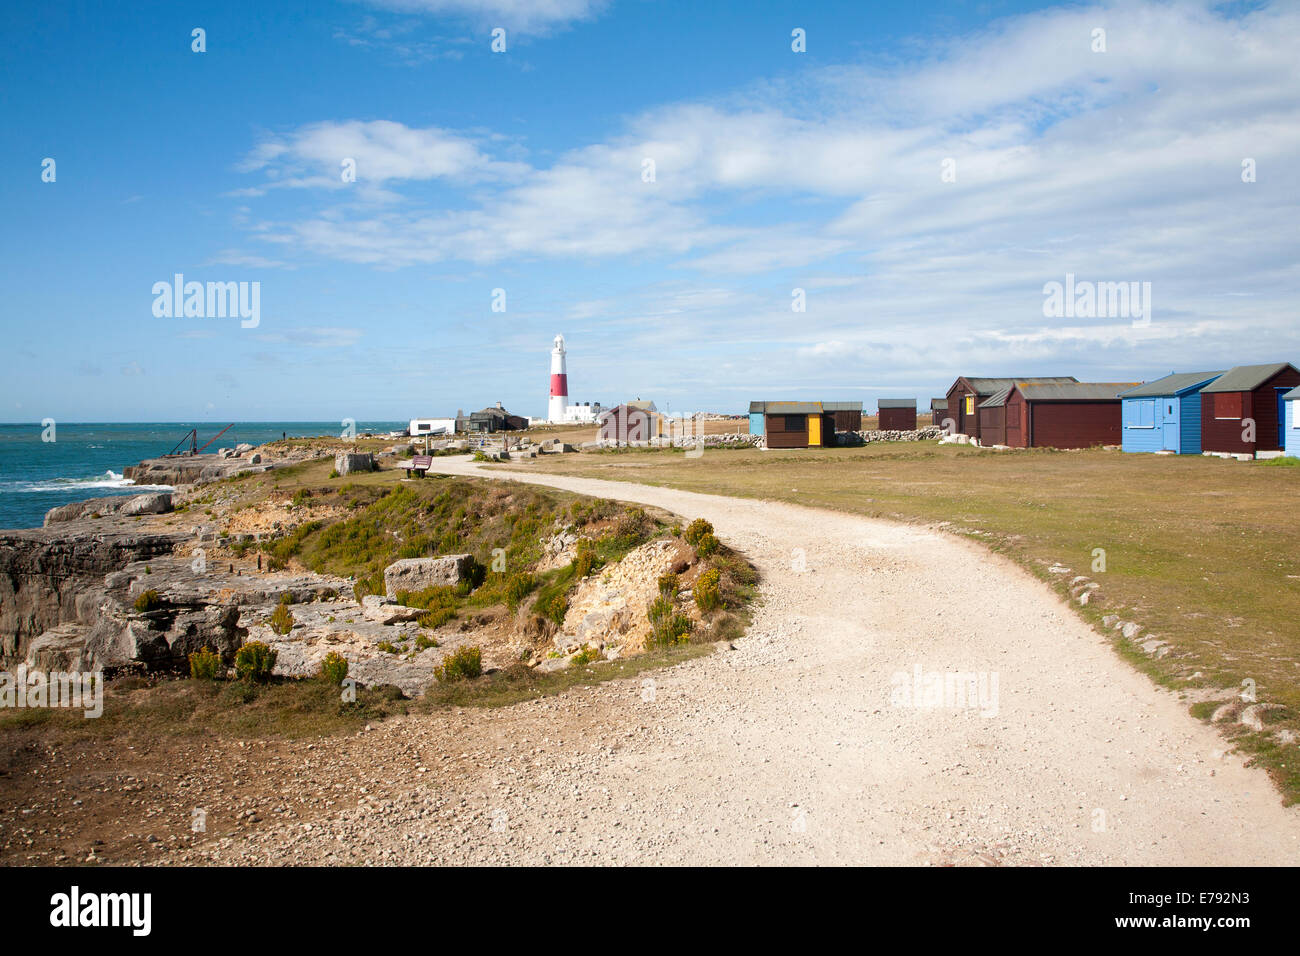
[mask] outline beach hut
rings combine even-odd
[[[878,428],[882,430],[916,430],[916,399],[879,399],[878,404]]]
[[[601,412],[598,420],[598,441],[619,446],[644,444],[664,434],[663,419],[652,402],[638,401],[621,404]]]
[[[862,430],[862,402],[822,402],[823,411],[830,414],[833,421],[833,431],[838,432],[854,432]]]
[[[1201,454],[1201,429],[1202,389],[1224,373],[1219,371],[1174,373],[1121,393],[1122,413],[1122,449],[1126,452],[1172,452],[1180,454]]]
[[[1287,456],[1300,458],[1300,386],[1284,395],[1284,423],[1285,427],[1284,442],[1284,449]]]
[[[1282,451],[1285,426],[1285,395],[1300,385],[1300,371],[1288,362],[1234,367],[1203,389],[1202,451],[1254,455],[1260,451]]]
[[[1119,445],[1121,441],[1121,401],[1118,394],[1141,383],[1016,383],[1004,399],[1003,444],[1015,447],[1085,448],[1101,445]],[[981,444],[993,444],[982,437]]]
[[[947,417],[954,420],[955,433],[967,435],[977,440],[981,439],[979,425],[978,406],[998,392],[1013,386],[1019,382],[1048,384],[1077,382],[1073,376],[1052,377],[994,378],[960,376],[946,394]]]
[[[749,406],[749,434],[759,436],[764,435],[764,417],[766,402],[758,401],[752,401]]]
[[[932,398],[930,403],[931,417],[931,424],[935,426],[942,426],[944,420],[947,416],[947,398]]]
[[[766,402],[764,413],[764,432],[768,448],[796,448],[819,447],[832,444],[835,427],[834,414],[826,411],[821,402]]]

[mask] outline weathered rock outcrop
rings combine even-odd
[[[473,556],[469,554],[458,554],[438,557],[403,559],[395,562],[387,567],[384,572],[386,595],[389,600],[395,600],[399,591],[420,591],[431,587],[454,586],[471,574],[474,562]]]
[[[140,485],[187,485],[224,478],[246,471],[263,471],[270,467],[259,463],[255,464],[249,458],[229,457],[218,454],[169,456],[146,460],[124,469],[123,476]]]
[[[178,533],[103,531],[66,526],[56,531],[39,530],[0,532],[0,659],[8,663],[26,658],[31,641],[45,632],[71,622],[92,625],[98,621],[101,605],[121,603],[105,580],[107,576],[137,562],[149,562],[171,554],[185,535]]]
[[[71,503],[51,509],[46,514],[44,521],[45,527],[94,515],[117,515],[130,516],[170,513],[173,509],[171,493],[154,492],[133,496],[116,496],[96,498]]]

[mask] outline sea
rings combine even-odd
[[[53,507],[81,499],[170,489],[165,486],[140,486],[123,478],[124,469],[145,459],[166,455],[179,444],[189,447],[186,437],[191,429],[197,429],[199,447],[215,436],[229,423],[57,423],[51,429],[38,424],[0,424],[0,529],[40,527],[46,512]],[[209,452],[243,443],[256,446],[283,437],[338,436],[343,430],[338,422],[236,422],[208,448]],[[357,434],[370,430],[378,434],[405,430],[409,422],[356,422]]]

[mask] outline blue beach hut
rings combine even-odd
[[[1287,456],[1300,458],[1300,386],[1283,395],[1283,399],[1285,406],[1284,451]]]
[[[1175,373],[1122,392],[1122,448],[1124,452],[1172,452],[1180,454],[1201,454],[1201,390],[1225,373],[1221,371],[1207,372]]]

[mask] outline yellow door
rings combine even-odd
[[[820,415],[808,415],[808,422],[809,446],[822,446],[821,430],[822,422]]]

